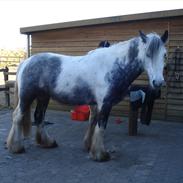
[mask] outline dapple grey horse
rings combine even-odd
[[[168,30],[161,36],[155,33],[151,33],[146,35],[141,30],[139,36],[123,42],[120,42],[109,47],[95,49],[82,56],[70,56],[52,53],[42,53],[32,56],[20,64],[17,72],[15,92],[17,100],[16,107],[13,113],[13,123],[7,139],[7,147],[11,153],[20,153],[24,151],[23,137],[28,135],[31,127],[30,108],[33,101],[36,100],[37,104],[34,116],[37,127],[36,130],[36,140],[39,145],[43,147],[55,147],[57,144],[55,140],[49,136],[44,127],[43,121],[49,100],[51,98],[61,103],[76,105],[80,105],[87,104],[94,108],[94,115],[90,120],[90,124],[84,139],[86,147],[89,151],[92,158],[97,161],[105,161],[109,159],[111,155],[105,150],[103,139],[108,119],[112,106],[120,102],[126,94],[128,88],[133,81],[145,70],[149,78],[149,82],[152,87],[161,87],[164,82],[163,72],[164,62],[164,58],[166,54],[165,44],[168,38]]]

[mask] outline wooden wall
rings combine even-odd
[[[179,120],[183,122],[183,17],[178,18],[170,19],[169,24],[169,29],[170,33],[169,40],[169,52],[168,69],[167,78],[168,82],[167,86],[166,115],[167,119],[172,120],[170,119],[175,119]],[[175,67],[175,63],[174,52],[177,47],[179,47],[181,52],[180,55],[181,59],[180,60],[181,62],[177,69],[176,69],[180,75],[180,78],[177,80],[175,77],[175,73],[174,71]]]
[[[170,34],[170,40],[167,46],[169,53],[169,60],[171,60],[171,55],[178,43],[181,48],[183,45],[183,16],[182,18],[166,19],[147,20],[126,22],[93,26],[80,27],[74,28],[69,28],[49,31],[33,33],[32,36],[32,54],[46,51],[59,53],[73,55],[81,55],[97,47],[100,41],[107,40],[112,43],[120,41],[126,40],[135,36],[138,36],[138,30],[141,30],[146,33],[152,32],[156,32],[160,34],[163,34],[165,30],[169,30]],[[169,120],[174,119],[179,120],[183,119],[183,94],[177,95],[176,90],[174,87],[172,89],[171,84],[162,89],[162,94],[160,99],[156,101],[153,113],[153,118],[158,119],[167,119]],[[112,114],[115,115],[120,115],[124,116],[128,115],[129,104],[127,96],[125,100],[116,106],[113,107]],[[147,78],[145,74],[143,74],[134,82],[137,84],[147,84]],[[51,101],[50,106],[51,108],[65,110],[70,110],[70,107],[66,106],[59,106],[55,103]],[[181,68],[183,71],[183,62]],[[166,74],[168,78],[168,70]]]

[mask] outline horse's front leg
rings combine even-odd
[[[104,135],[107,124],[108,119],[112,106],[110,103],[105,103],[98,112],[97,119],[97,126],[96,124],[95,129],[92,138],[90,153],[92,158],[93,159],[97,161],[106,161],[110,159],[110,157],[109,153],[105,150],[104,143]]]
[[[97,107],[95,104],[94,106],[90,106],[90,113],[89,124],[88,128],[84,137],[84,145],[86,150],[89,151],[90,151],[92,139],[96,124],[97,124]]]
[[[57,144],[55,140],[49,136],[49,135],[44,127],[44,119],[46,110],[48,105],[49,99],[49,97],[45,97],[44,99],[37,99],[37,104],[36,109],[34,115],[35,123],[37,127],[36,130],[36,141],[41,147],[46,148],[52,148],[57,147]]]

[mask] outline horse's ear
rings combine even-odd
[[[147,37],[140,29],[139,32],[141,38],[144,43],[148,42],[147,41]]]
[[[166,43],[166,42],[168,38],[168,31],[167,29],[161,37],[162,42],[165,43]]]
[[[99,47],[110,47],[110,43],[107,41],[101,41],[98,46]]]

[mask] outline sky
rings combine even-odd
[[[0,49],[14,49],[21,48],[26,49],[26,36],[20,34],[20,27],[26,27],[45,24],[65,22],[69,21],[80,20],[105,17],[139,13],[166,10],[175,9],[179,9],[183,8],[183,0],[0,0]]]

